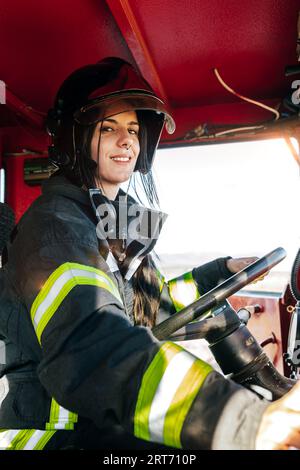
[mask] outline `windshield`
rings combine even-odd
[[[251,285],[255,289],[274,291],[282,291],[289,279],[292,264],[299,247],[300,237],[300,224],[297,207],[300,200],[299,168],[292,156],[284,139],[254,142],[211,145],[159,150],[155,159],[154,170],[162,210],[169,214],[168,218],[156,247],[156,251],[160,256],[163,269],[167,278],[172,277],[219,256],[263,256],[275,248],[281,246],[287,251],[287,258],[274,268],[264,281]]]

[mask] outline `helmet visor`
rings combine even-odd
[[[163,114],[167,132],[171,135],[175,130],[175,122],[165,107],[164,103],[158,98],[152,95],[137,91],[133,93],[119,93],[107,95],[93,101],[77,110],[74,114],[75,121],[83,125],[91,125],[117,114],[138,110],[154,111],[158,114]]]

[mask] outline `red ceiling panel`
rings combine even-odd
[[[290,91],[291,78],[284,77],[284,65],[296,63],[297,20],[300,0],[225,0],[106,0],[26,0],[2,0],[0,12],[0,78],[6,82],[12,92],[29,105],[43,112],[50,106],[59,83],[75,68],[110,55],[117,55],[137,63],[156,89],[162,93],[176,110],[181,128],[198,124],[206,113],[211,122],[252,122],[256,120],[255,108],[248,105],[241,106],[238,98],[232,95],[219,84],[213,73],[213,68],[217,67],[224,80],[237,91],[252,98],[261,100],[274,99],[278,102]],[[0,112],[0,125],[8,125],[7,113]],[[226,103],[238,103],[237,109],[231,106],[226,109]],[[262,111],[257,108],[257,120],[262,118]],[[263,118],[270,119],[272,115],[264,113]],[[187,109],[192,109],[189,118]]]
[[[268,98],[280,95],[288,86],[288,81],[284,76],[284,68],[287,63],[296,63],[297,18],[300,5],[300,0],[250,0],[243,2],[236,0],[221,1],[217,0],[173,0],[170,7],[170,2],[130,0],[130,2],[164,86],[167,90],[170,101],[176,106],[183,106],[231,101],[235,99],[223,90],[215,78],[212,69],[217,67],[227,82],[242,93],[257,98]]]
[[[75,68],[100,59],[107,55],[118,55],[131,61],[131,56],[105,2],[96,0],[25,0],[10,0],[1,2],[0,15],[0,79],[4,80],[11,90],[22,99],[38,109],[44,110],[48,108],[60,82]]]

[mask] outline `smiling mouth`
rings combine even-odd
[[[113,157],[110,157],[110,159],[116,162],[123,162],[125,163],[130,161],[131,159],[131,157],[121,156],[117,156]]]

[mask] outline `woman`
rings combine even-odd
[[[156,448],[160,446],[192,448],[249,448],[274,446],[268,442],[274,412],[272,407],[252,393],[221,376],[205,363],[171,342],[158,342],[147,327],[154,326],[160,305],[171,314],[253,260],[222,258],[209,263],[166,285],[160,278],[150,255],[163,222],[163,214],[154,208],[157,199],[150,169],[164,123],[170,133],[175,129],[173,119],[142,77],[126,61],[110,58],[75,71],[60,87],[53,110],[49,112],[47,125],[53,141],[48,153],[60,170],[43,185],[43,194],[30,208],[19,223],[8,252],[8,259],[0,273],[1,301],[0,333],[5,343],[6,360],[1,372],[0,447],[4,449],[133,448]],[[140,171],[151,209],[146,209],[120,189],[120,184],[130,179],[134,171]],[[289,444],[298,445],[299,441],[294,438]],[[181,296],[188,289],[189,296]]]

